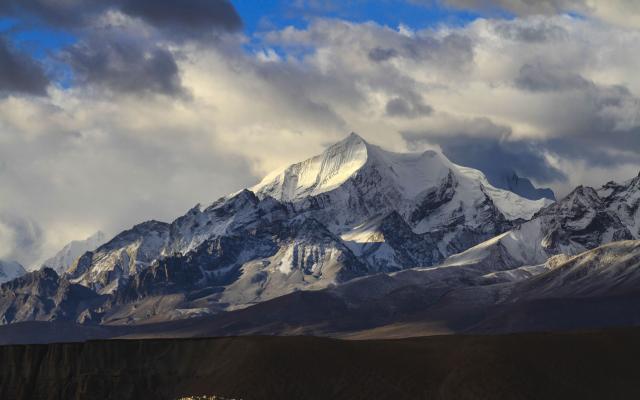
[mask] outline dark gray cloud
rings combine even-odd
[[[242,27],[242,20],[231,3],[226,0],[105,0],[101,1],[89,0],[65,0],[61,1],[41,0],[1,0],[0,5],[0,15],[30,19],[34,18],[51,25],[68,28],[76,28],[84,26],[91,22],[95,17],[109,10],[116,10],[132,17],[139,18],[149,24],[162,31],[167,31],[190,37],[199,37],[206,33],[214,31],[236,31]]]
[[[498,177],[514,170],[521,177],[532,178],[541,183],[565,182],[568,176],[550,164],[544,156],[545,143],[539,142],[519,140],[508,140],[512,130],[506,126],[497,124],[486,118],[477,118],[459,122],[448,133],[418,132],[403,132],[402,136],[411,148],[421,143],[427,143],[440,146],[444,154],[454,163],[482,170],[487,176]]]
[[[49,81],[41,65],[29,56],[15,49],[4,37],[0,36],[0,94],[5,93],[19,93],[35,95],[45,95],[49,84]]]
[[[71,32],[78,38],[78,42],[70,48],[63,50],[60,58],[71,65],[76,83],[99,85],[114,91],[134,93],[159,93],[167,95],[184,95],[177,63],[172,52],[167,49],[166,42],[178,43],[187,40],[208,41],[221,33],[234,32],[242,28],[242,20],[229,0],[66,0],[62,1],[40,0],[0,0],[0,16],[18,18],[19,28],[33,24],[60,27]],[[44,94],[46,86],[46,79],[35,63],[26,57],[19,57],[0,44],[1,70],[0,84],[16,91]],[[117,11],[134,19],[136,25],[141,25],[140,21],[152,28],[151,32],[133,28],[130,21],[121,26],[114,26],[96,23],[97,19],[109,11]]]
[[[640,99],[636,97],[626,88],[622,86],[599,86],[594,84],[579,93],[576,102],[580,101],[578,108],[579,112],[574,111],[566,121],[560,125],[558,131],[554,133],[554,137],[546,142],[547,149],[568,158],[582,160],[593,166],[609,167],[627,164],[640,164]]]
[[[428,60],[437,61],[449,66],[459,68],[473,63],[474,53],[474,44],[471,38],[457,33],[453,33],[447,35],[442,38],[437,38],[430,36],[422,36],[414,38],[408,38],[404,43],[401,54],[407,57],[418,60]]]
[[[232,4],[226,0],[120,0],[120,10],[128,15],[139,18],[159,29],[172,31],[176,34],[188,37],[198,37],[213,30],[236,31],[242,28],[242,20]]]
[[[495,12],[504,10],[519,15],[524,15],[547,14],[545,15],[557,14],[568,11],[583,10],[588,8],[584,0],[441,0],[444,4],[458,8],[488,11]],[[420,2],[431,1],[429,0],[414,0]]]
[[[557,42],[568,38],[569,34],[565,28],[546,19],[534,19],[522,24],[522,21],[515,23],[511,21],[500,22],[495,25],[494,31],[504,39],[528,43],[540,43],[553,41]]]
[[[516,86],[521,89],[536,92],[590,89],[594,85],[577,73],[562,68],[551,66],[544,66],[539,62],[534,64],[526,64],[522,66],[515,80]]]
[[[157,93],[174,96],[184,95],[185,91],[182,86],[178,66],[171,52],[167,50],[145,42],[140,42],[126,36],[106,35],[101,36],[97,35],[64,51],[62,57],[73,69],[78,83],[100,86],[116,91],[141,94],[148,93]]]
[[[85,23],[97,14],[109,8],[110,1],[72,0],[55,1],[47,0],[2,0],[0,3],[0,16],[15,17],[32,22],[42,22],[59,27],[76,27]]]
[[[544,121],[549,137],[544,144],[548,151],[568,159],[585,161],[588,165],[604,167],[608,167],[640,162],[640,98],[636,97],[629,89],[621,85],[601,85],[586,79],[578,74],[553,67],[544,67],[540,65],[525,65],[516,80],[516,86],[524,90],[557,96],[549,98],[550,107],[548,113],[540,118]]]
[[[433,113],[433,108],[423,102],[422,98],[418,95],[414,93],[409,93],[404,97],[395,97],[388,101],[385,108],[386,114],[393,117],[399,117],[414,118],[423,116],[427,116]]]
[[[368,56],[370,60],[377,62],[381,62],[386,61],[393,58],[397,56],[398,54],[397,50],[390,48],[375,47],[369,51]]]

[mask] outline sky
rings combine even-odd
[[[34,266],[72,240],[86,238],[99,229],[111,235],[148,219],[171,221],[197,203],[207,204],[224,195],[252,185],[270,171],[315,154],[354,131],[371,142],[395,151],[441,150],[457,162],[484,169],[500,164],[563,196],[578,185],[599,186],[610,180],[624,181],[638,174],[640,163],[640,2],[633,0],[414,0],[348,1],[104,0],[0,0],[0,257]]]

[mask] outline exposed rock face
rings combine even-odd
[[[59,277],[55,271],[47,268],[38,271],[32,272],[9,282],[0,285],[0,314],[2,318],[1,323],[6,324],[16,322],[39,320],[51,321],[56,320],[66,320],[75,321],[84,312],[98,304],[99,296],[90,289],[80,285],[71,283],[67,280]]]
[[[159,256],[158,252],[163,250],[169,243],[170,224],[154,221],[148,221],[123,232],[107,243],[92,252],[88,252],[81,256],[67,272],[70,280],[92,288],[101,293],[108,293],[113,291],[123,279],[136,273],[144,267],[148,265]]]
[[[122,303],[150,296],[174,293],[191,293],[191,298],[207,297],[211,301],[239,304],[252,303],[278,296],[289,287],[325,287],[324,282],[342,282],[367,273],[369,269],[342,242],[317,221],[312,219],[294,219],[290,221],[269,222],[265,221],[247,230],[238,231],[231,235],[208,240],[186,255],[179,254],[159,260],[134,276],[116,293],[117,301]]]

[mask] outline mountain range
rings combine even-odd
[[[32,321],[72,322],[86,326],[128,326],[133,330],[188,332],[195,334],[298,333],[365,337],[457,332],[490,332],[594,326],[611,323],[634,324],[635,313],[624,311],[619,319],[606,317],[612,308],[623,311],[635,304],[634,287],[640,264],[640,176],[622,183],[609,182],[599,189],[579,187],[557,203],[543,197],[535,201],[490,184],[483,172],[454,164],[438,151],[403,154],[389,152],[353,134],[318,155],[269,174],[257,185],[222,198],[206,207],[197,205],[173,222],[146,221],[105,241],[99,236],[67,247],[41,269],[0,285],[0,321],[4,324]],[[586,305],[602,311],[585,317]],[[539,319],[513,318],[535,312]],[[556,305],[564,304],[567,316]]]

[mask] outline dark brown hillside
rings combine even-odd
[[[498,336],[449,336],[394,340],[348,341],[310,337],[244,337],[200,339],[94,341],[85,343],[13,346],[0,347],[0,399],[171,399],[190,394],[212,394],[249,400],[258,399],[394,399],[623,399],[640,398],[640,370],[636,367],[640,354],[640,329],[630,329],[592,333],[526,334]]]

